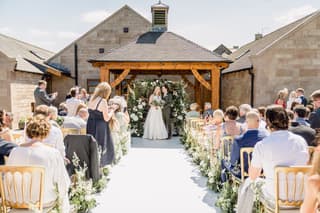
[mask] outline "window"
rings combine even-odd
[[[89,94],[92,94],[94,91],[96,86],[100,83],[100,79],[87,79],[87,90]]]
[[[104,53],[104,48],[99,48],[99,52],[100,54]]]
[[[128,33],[129,32],[129,28],[128,27],[124,27],[123,30],[124,33]]]

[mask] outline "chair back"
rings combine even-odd
[[[302,166],[282,167],[280,166],[275,168],[275,213],[278,213],[281,207],[286,208],[299,208],[303,202],[305,189],[305,184],[307,180],[308,174],[311,168],[310,166]]]
[[[311,164],[312,162],[314,152],[316,147],[310,146],[308,146],[309,156],[309,160],[308,164]]]
[[[8,207],[16,209],[37,209],[42,213],[43,206],[44,186],[44,182],[45,168],[37,166],[0,166],[0,192],[2,203],[2,208],[4,213],[6,213]]]
[[[68,135],[85,135],[86,133],[86,128],[80,128],[82,129],[74,128],[61,128],[61,132],[62,131],[64,137]]]
[[[248,168],[250,168],[251,163],[252,153],[254,149],[253,147],[247,147],[245,148],[241,148],[240,153],[240,158],[241,174],[241,179],[242,183],[245,179],[245,178],[249,176],[248,171],[245,170],[245,166],[247,162]]]
[[[234,138],[231,136],[225,136],[221,138],[220,151],[221,149],[221,155],[223,159],[230,160],[231,150],[231,149],[233,142]]]

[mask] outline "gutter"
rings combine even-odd
[[[75,75],[74,80],[75,78],[75,85],[78,86],[78,47],[76,43],[74,45],[74,63]]]
[[[248,71],[248,72],[251,77],[251,91],[250,100],[250,104],[253,108],[254,102],[254,82],[255,74],[253,72],[253,68],[251,67]]]

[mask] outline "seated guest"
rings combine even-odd
[[[69,213],[69,203],[68,192],[70,184],[69,176],[66,171],[63,159],[60,154],[57,150],[51,147],[44,144],[44,139],[48,137],[51,128],[49,123],[46,118],[42,115],[37,115],[28,124],[26,128],[26,134],[31,140],[30,142],[23,144],[19,147],[14,148],[11,152],[6,165],[20,165],[41,166],[45,167],[45,180],[43,202],[43,207],[50,207],[54,205],[57,199],[56,187],[58,187],[59,198],[60,202],[60,208],[62,212]],[[38,187],[35,183],[33,187]]]
[[[259,114],[253,111],[251,111],[247,113],[246,118],[247,127],[248,127],[247,131],[242,135],[241,136],[235,137],[234,141],[232,145],[231,157],[230,162],[226,162],[224,159],[222,162],[222,169],[226,169],[234,175],[239,178],[241,178],[241,170],[239,169],[234,169],[236,168],[240,168],[240,152],[241,148],[250,147],[254,147],[256,143],[260,141],[267,136],[265,131],[259,130],[259,125],[260,121]],[[247,156],[245,156],[245,161],[244,168],[247,173],[248,171]]]
[[[67,108],[65,103],[64,102],[59,104],[58,113],[59,116],[67,116],[68,112]]]
[[[6,119],[6,114],[5,110],[1,109],[0,112],[0,138],[6,141],[13,142],[14,142],[14,139],[10,129],[7,126],[5,122],[7,118]]]
[[[290,124],[289,131],[304,138],[308,145],[309,146],[317,146],[316,139],[316,131],[307,125],[305,125],[306,123],[303,118],[305,115],[306,111],[306,107],[302,106],[304,105],[299,105],[299,106],[295,108],[295,112],[294,115],[295,119],[293,120],[292,121],[290,117]],[[299,118],[301,119],[296,119]]]
[[[190,111],[186,114],[186,118],[200,118],[200,113],[197,111],[198,105],[197,103],[192,103],[190,106]]]
[[[256,180],[260,177],[262,169],[265,177],[265,180],[258,180],[264,182],[262,189],[262,197],[267,200],[274,200],[275,194],[274,188],[275,183],[274,176],[274,168],[277,166],[295,166],[299,165],[302,166],[307,164],[309,157],[307,144],[303,138],[288,131],[289,121],[287,113],[282,106],[274,105],[267,108],[266,115],[267,126],[270,128],[271,134],[255,145],[252,157],[251,165],[249,171],[249,177],[244,184],[245,185]],[[246,191],[240,188],[238,199],[238,212],[252,212],[253,200],[248,199],[244,193]],[[250,194],[250,186],[246,192]]]
[[[213,112],[212,107],[210,102],[206,102],[204,105],[204,109],[203,116],[201,116],[205,119],[206,119],[213,116]]]
[[[318,212],[320,200],[319,196],[320,190],[320,153],[318,149],[313,156],[312,164],[312,168],[306,184],[305,194],[303,203],[300,209],[300,213],[311,213]],[[320,147],[316,148],[319,149],[319,148]]]
[[[120,132],[125,132],[128,130],[128,126],[130,121],[130,118],[127,111],[125,110],[123,105],[126,104],[122,101],[125,101],[119,96],[115,96],[114,98],[110,99],[109,103],[110,103],[113,109],[115,109],[115,117],[117,120],[119,124],[120,130]]]
[[[313,101],[314,110],[310,115],[309,119],[311,128],[316,129],[320,129],[320,90],[317,90],[312,93],[311,97]]]
[[[241,123],[245,123],[246,117],[246,113],[247,113],[252,109],[250,105],[248,104],[243,104],[239,106],[239,119],[237,119],[237,122]]]
[[[87,109],[87,105],[83,103],[80,103],[77,108],[76,111],[76,115],[78,115],[79,111],[84,108]]]
[[[77,93],[77,89],[75,88],[71,88],[70,92],[71,98],[67,99],[66,101],[66,105],[68,112],[67,116],[76,116],[76,111],[80,103],[81,103],[83,102],[76,97]]]
[[[13,118],[13,114],[10,112],[6,112],[5,120],[4,121],[4,125],[10,129],[12,129]]]
[[[301,125],[310,126],[310,124],[305,120],[307,112],[306,107],[303,106],[303,105],[299,105],[295,107],[293,111],[294,113],[294,121],[300,124]]]
[[[2,139],[0,139],[0,165],[4,165],[5,163],[4,157],[6,156],[8,157],[12,149],[16,147],[17,145],[14,143],[8,142]]]
[[[89,116],[88,109],[86,108],[81,108],[77,114],[77,116],[73,117],[68,117],[68,116],[64,118],[63,127],[64,128],[70,128],[79,129],[86,128],[88,116]]]
[[[213,128],[216,130],[214,136],[213,140],[214,148],[215,149],[219,149],[220,145],[220,140],[224,133],[223,130],[222,125],[223,127],[224,114],[222,110],[218,109],[214,111],[213,116],[213,124],[214,124]]]
[[[87,104],[90,98],[88,94],[87,93],[86,89],[85,88],[81,88],[79,96],[79,98],[82,102],[86,104],[86,102]]]
[[[53,125],[50,125],[50,130],[48,136],[48,137],[43,139],[43,143],[51,146],[55,148],[60,152],[62,157],[64,158],[65,156],[65,148],[63,140],[63,135],[61,129]],[[41,115],[43,115],[47,120],[49,123],[49,110],[48,106],[44,105],[40,105],[36,107],[34,114],[34,116]],[[32,139],[28,138],[25,140],[28,142]]]
[[[237,107],[233,106],[229,106],[226,110],[225,115],[225,122],[222,127],[224,136],[236,136],[240,135],[244,132],[242,127],[241,124],[236,121],[236,120],[238,116],[238,111]]]
[[[48,109],[49,116],[49,120],[50,124],[58,128],[60,128],[59,124],[56,121],[58,117],[58,109],[56,107],[52,106],[51,105]]]

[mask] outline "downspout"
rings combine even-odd
[[[75,42],[74,49],[74,62],[75,78],[75,85],[78,86],[78,47],[76,43]]]
[[[222,98],[222,70],[220,71],[219,82],[220,80],[219,87],[219,107],[221,110]]]
[[[253,108],[254,102],[254,78],[255,76],[253,72],[253,68],[251,67],[248,71],[248,72],[251,77],[251,90],[250,103]]]

